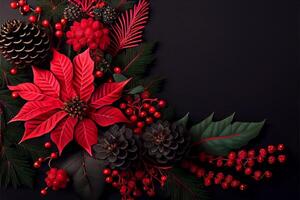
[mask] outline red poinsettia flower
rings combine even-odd
[[[110,126],[116,123],[127,122],[127,119],[118,108],[110,105],[120,98],[123,89],[128,81],[116,83],[105,83],[98,88],[94,90],[94,78],[93,74],[94,66],[94,61],[90,58],[89,49],[75,57],[72,64],[71,60],[64,55],[54,50],[53,58],[50,71],[33,67],[34,83],[23,83],[16,86],[9,86],[9,89],[16,92],[24,99],[28,101],[11,121],[25,121],[25,132],[21,141],[22,142],[29,139],[39,137],[51,132],[51,139],[57,146],[60,154],[67,144],[74,139],[91,155],[91,146],[97,143],[98,133],[96,124],[102,127]]]

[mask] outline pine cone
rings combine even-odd
[[[189,139],[185,129],[182,125],[178,125],[174,124],[170,126],[169,122],[164,122],[158,121],[157,123],[153,124],[145,130],[142,137],[143,141],[143,148],[144,146],[146,156],[151,160],[159,164],[169,164],[174,163],[182,159],[186,152],[188,148],[189,143]]]
[[[3,24],[0,29],[0,51],[3,56],[16,67],[22,67],[40,64],[46,59],[49,53],[50,47],[50,43],[48,34],[40,26],[33,24],[28,24],[24,22],[17,20],[10,20]]]
[[[79,6],[75,4],[69,4],[64,10],[64,18],[68,20],[69,21],[75,21],[83,17],[84,14]]]
[[[113,168],[125,169],[129,167],[131,163],[137,159],[138,155],[138,148],[135,140],[131,130],[124,126],[120,128],[118,125],[114,125],[105,133],[103,138],[101,138],[99,143],[93,147],[94,153],[95,158],[102,160],[104,160],[106,164]]]
[[[118,13],[117,9],[116,9],[109,5],[107,5],[102,8],[98,8],[93,11],[94,13],[95,18],[102,21],[103,23],[107,24],[111,24],[115,22],[118,17]]]

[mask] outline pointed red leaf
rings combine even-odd
[[[148,22],[150,5],[148,0],[141,0],[136,4],[135,4],[133,8],[125,12],[119,17],[117,22],[112,26],[111,37],[111,45],[109,49],[110,54],[114,56],[121,50],[127,48],[137,47],[139,43],[142,42],[143,31],[147,22]]]
[[[81,120],[77,125],[75,129],[75,138],[78,144],[82,146],[90,155],[92,155],[91,148],[91,146],[97,143],[98,133],[98,131],[95,123],[91,120],[86,118],[86,119]]]
[[[95,109],[102,107],[106,105],[110,105],[116,101],[120,98],[123,90],[126,85],[130,80],[131,79],[122,82],[108,83],[106,83],[102,84],[99,88],[96,89],[91,98],[91,104]]]
[[[40,69],[36,67],[32,67],[33,71],[34,79],[35,86],[36,85],[40,88],[43,93],[43,94],[57,98],[59,97],[60,91],[60,87],[59,83],[53,74],[49,71]]]
[[[73,140],[73,135],[75,126],[77,123],[78,119],[76,118],[69,117],[65,120],[61,121],[58,125],[51,133],[51,139],[56,145],[59,151],[59,154],[61,154],[66,145]]]
[[[25,134],[20,142],[22,142],[29,139],[39,137],[43,135],[48,133],[53,130],[58,123],[66,116],[69,114],[64,111],[61,111],[57,112],[53,115],[47,119],[42,122],[42,123],[37,126],[36,127],[32,132],[26,135]]]
[[[94,90],[94,83],[93,85],[94,78],[93,73],[94,67],[94,63],[90,56],[88,48],[86,51],[82,53],[75,57],[73,62],[74,64],[74,76],[73,81],[74,87],[77,92],[81,100],[88,101],[90,97]]]
[[[62,54],[55,50],[53,52],[53,58],[51,62],[51,70],[59,82],[61,91],[60,92],[61,98],[64,102],[65,101],[75,96],[76,94],[74,90],[72,82],[73,76],[73,66],[70,59],[66,56]]]
[[[51,111],[62,107],[63,105],[64,104],[60,101],[55,99],[50,99],[52,100],[38,101],[28,102],[23,106],[19,112],[10,122],[19,121],[25,121],[33,119],[38,116]]]
[[[31,83],[22,83],[16,86],[8,86],[9,90],[14,91],[16,91],[24,100],[31,101],[35,101],[42,100],[45,96],[46,95],[42,94],[40,89],[35,85]]]
[[[91,118],[99,125],[103,127],[104,127],[116,124],[117,123],[124,122],[128,122],[128,120],[120,110],[114,107],[110,106],[106,106],[101,108],[95,112],[91,114]]]

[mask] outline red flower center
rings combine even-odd
[[[86,113],[88,109],[88,106],[86,102],[82,100],[78,97],[76,97],[71,100],[64,103],[64,105],[63,110],[68,113],[70,117],[76,118],[76,117],[81,120],[86,116]]]

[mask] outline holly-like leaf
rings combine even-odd
[[[33,71],[34,79],[34,84],[38,86],[42,92],[44,94],[53,97],[58,98],[60,94],[60,87],[59,83],[53,74],[49,71],[40,69],[36,67],[32,67]]]
[[[77,93],[82,100],[88,101],[92,94],[94,90],[94,77],[93,73],[94,69],[94,62],[90,56],[89,49],[86,50],[86,51],[80,54],[75,57],[73,62],[74,64],[74,77],[73,79],[74,87],[77,92]]]
[[[131,89],[129,89],[131,90],[127,93],[133,95],[138,94],[144,92],[144,90],[145,90],[143,86],[139,85],[140,86],[137,86]]]
[[[44,97],[45,99],[45,95],[41,93],[41,90],[35,85],[31,83],[23,83],[16,86],[8,86],[9,90],[14,91],[16,91],[24,100],[31,101],[38,101],[43,99]]]
[[[92,155],[91,146],[97,143],[98,134],[98,130],[95,124],[92,120],[88,119],[82,119],[84,120],[79,121],[75,129],[75,138],[78,144],[84,148],[89,155]]]
[[[104,168],[104,164],[100,161],[93,158],[84,152],[82,151],[73,155],[68,158],[64,159],[62,163],[61,162],[60,167],[66,170],[72,181],[73,187],[76,192],[82,199],[87,200],[99,200],[105,185],[104,178],[101,172],[102,172]]]
[[[99,125],[103,127],[109,126],[118,123],[124,122],[128,122],[128,120],[120,110],[114,107],[110,106],[106,106],[101,108],[91,115],[92,119]]]
[[[57,127],[51,132],[51,139],[56,145],[58,149],[60,154],[61,154],[66,145],[73,140],[73,134],[75,126],[77,123],[78,119],[70,117],[69,117],[65,120],[61,121]]]
[[[72,82],[73,76],[73,65],[70,59],[66,56],[62,54],[55,50],[53,52],[53,58],[51,62],[51,70],[59,82],[61,87],[61,99],[65,101],[75,96],[76,93],[75,93]]]
[[[114,56],[121,50],[123,49],[135,47],[142,41],[142,34],[146,24],[148,22],[150,5],[148,0],[140,0],[132,9],[128,10],[121,15],[118,19],[116,23],[112,26],[111,37],[111,45],[109,49],[110,54]]]
[[[227,155],[230,151],[238,149],[247,144],[249,141],[257,136],[261,130],[264,124],[264,121],[255,123],[256,122],[236,122],[232,124],[231,123],[233,119],[233,114],[227,118],[223,120],[216,122],[212,122],[212,115],[201,123],[193,127],[190,131],[193,136],[193,146],[199,147],[202,150],[212,155]]]
[[[189,119],[189,113],[187,113],[184,117],[175,122],[175,123],[179,125],[184,125],[182,126],[186,127]]]
[[[107,105],[110,105],[116,101],[120,98],[123,90],[126,85],[130,80],[131,79],[122,82],[108,83],[106,83],[102,84],[99,88],[96,89],[91,98],[91,105],[95,108],[97,109]]]
[[[126,77],[122,74],[115,74],[117,73],[113,74],[114,81],[117,82],[122,82],[127,80],[129,78]]]

